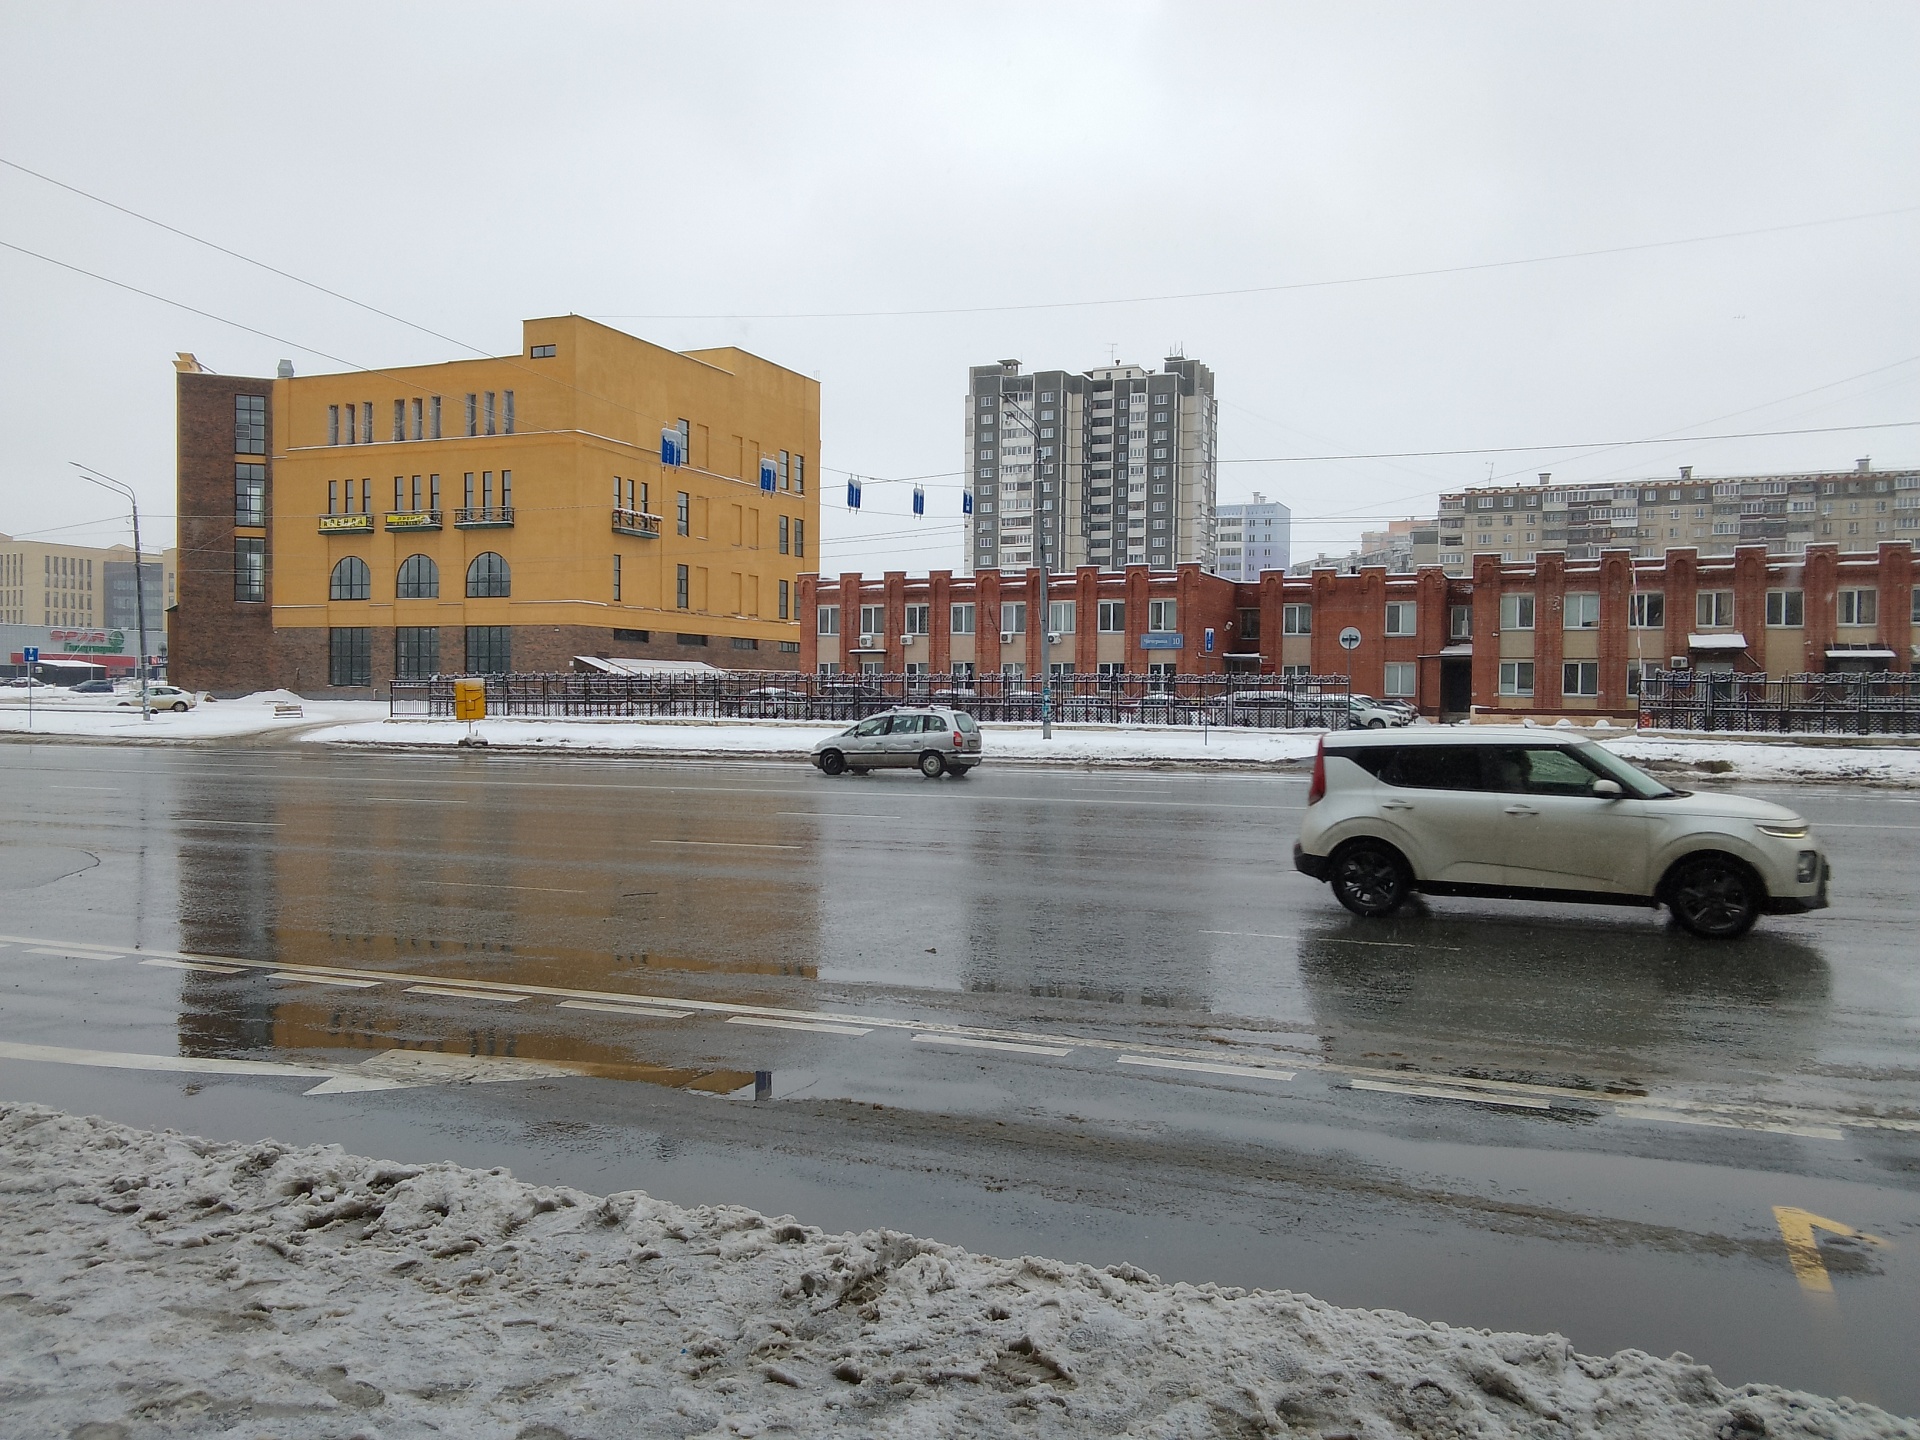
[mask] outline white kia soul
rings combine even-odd
[[[1297,870],[1331,884],[1337,900],[1356,915],[1375,917],[1392,913],[1414,892],[1666,907],[1680,925],[1697,935],[1727,939],[1744,933],[1761,913],[1798,913],[1827,907],[1830,867],[1806,820],[1781,806],[1741,797],[1670,789],[1590,739],[1531,728],[1434,727],[1411,730],[1346,732],[1323,737],[1315,761],[1305,822],[1294,852]]]

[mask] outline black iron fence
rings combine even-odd
[[[939,704],[961,708],[983,721],[1038,721],[1041,717],[1040,681],[1029,677],[992,675],[977,678],[946,675],[825,675],[752,671],[702,675],[516,674],[483,676],[489,716],[577,718],[691,717],[849,722],[898,704]],[[1345,676],[1171,675],[1078,675],[1054,677],[1050,683],[1052,718],[1062,722],[1342,729],[1348,725],[1350,685]],[[396,717],[453,717],[454,676],[392,681],[390,711]]]
[[[1795,734],[1872,735],[1920,734],[1920,674],[1906,673],[1769,675],[1690,671],[1652,671],[1641,679],[1640,722],[1642,728]]]

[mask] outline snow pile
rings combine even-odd
[[[1851,782],[1920,788],[1920,748],[1892,746],[1812,745],[1766,740],[1631,734],[1604,738],[1606,747],[1657,774],[1670,771],[1703,776],[1723,776],[1730,781],[1799,782],[1826,783]]]
[[[261,692],[234,700],[202,700],[191,710],[180,712],[155,707],[151,720],[143,719],[135,690],[115,695],[73,695],[68,692],[37,692],[31,715],[23,701],[17,704],[0,703],[0,734],[129,741],[168,741],[220,739],[285,728],[302,722],[275,717],[274,705],[284,703],[302,705],[305,721],[375,721],[389,712],[385,701],[310,701],[284,690]],[[65,696],[56,706],[46,703],[48,693]]]
[[[434,1432],[470,1437],[793,1436],[1211,1436],[1226,1435],[1717,1437],[1920,1437],[1920,1428],[1864,1405],[1754,1385],[1731,1390],[1686,1357],[1576,1356],[1562,1338],[1451,1329],[1392,1312],[1340,1310],[1299,1294],[1166,1284],[1133,1269],[990,1258],[888,1231],[840,1236],[728,1206],[682,1209],[634,1192],[606,1197],[518,1183],[504,1172],[385,1164],[326,1148],[220,1144],[71,1117],[39,1106],[0,1104],[0,1425],[13,1434],[392,1435]]]

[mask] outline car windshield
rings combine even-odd
[[[1576,747],[1578,754],[1590,767],[1619,782],[1629,794],[1645,799],[1668,798],[1679,793],[1647,775],[1597,742],[1585,742]]]

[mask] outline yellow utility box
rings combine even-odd
[[[477,679],[457,679],[454,683],[454,715],[457,721],[475,721],[486,717],[486,698],[484,681]]]

